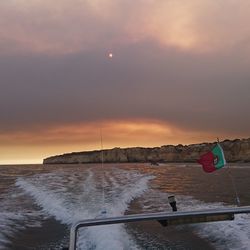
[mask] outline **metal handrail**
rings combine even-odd
[[[77,233],[79,228],[86,227],[102,225],[116,224],[123,223],[145,221],[150,221],[155,220],[159,222],[164,226],[169,225],[187,224],[196,223],[216,221],[227,220],[234,220],[234,214],[250,213],[250,206],[244,206],[246,207],[228,208],[222,208],[196,211],[176,212],[170,212],[152,213],[144,214],[126,215],[118,217],[91,219],[80,221],[76,223],[71,227],[70,236],[70,243],[69,250],[76,250]]]

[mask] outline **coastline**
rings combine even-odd
[[[210,150],[217,142],[213,142],[211,143],[205,143],[186,145],[165,145],[160,147],[146,148],[141,147],[125,148],[116,148],[103,150],[104,163],[151,163],[152,165],[160,163],[196,163],[197,159],[204,153]],[[93,163],[97,164],[102,162],[101,155],[102,150],[95,150],[93,151],[88,151],[67,153],[60,155],[53,156],[43,159],[43,165],[54,164],[88,164]],[[246,139],[225,140],[220,143],[223,148],[228,163],[246,163],[250,162],[250,138]]]

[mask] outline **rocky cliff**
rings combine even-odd
[[[185,145],[178,144],[177,146],[169,145],[159,147],[149,148],[136,147],[132,148],[115,148],[111,149],[103,150],[103,157],[105,163],[115,163],[138,162],[196,162],[200,155],[212,149],[216,142],[212,143],[208,143]],[[229,162],[250,162],[250,139],[246,139],[226,140],[220,143],[224,150],[226,160]],[[44,159],[43,164],[64,164],[87,163],[101,163],[101,150],[98,151],[89,151],[63,154],[63,155],[54,156]]]

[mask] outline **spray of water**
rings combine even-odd
[[[34,176],[28,179],[20,178],[16,181],[16,186],[20,188],[27,194],[32,197],[35,203],[40,206],[43,212],[53,217],[62,223],[70,225],[80,220],[94,218],[98,216],[102,207],[102,185],[106,186],[105,191],[105,201],[108,216],[115,216],[124,214],[129,204],[133,199],[142,195],[148,186],[148,182],[152,177],[142,175],[132,171],[129,173],[119,169],[113,170],[112,173],[106,173],[102,184],[100,181],[100,176],[97,171],[93,172],[91,169],[73,175],[64,172],[55,174]],[[78,237],[78,245],[79,249],[137,249],[136,243],[131,238],[123,225],[112,225],[92,228],[81,230]],[[64,179],[63,183],[59,181]]]

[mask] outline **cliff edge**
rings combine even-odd
[[[128,148],[119,148],[107,149],[103,150],[103,154],[104,162],[108,163],[149,162],[160,162],[164,163],[169,162],[196,162],[200,155],[210,150],[214,146],[216,142],[212,143],[206,143],[186,145],[182,145],[180,144],[176,146],[172,145],[167,145],[159,147],[147,148],[138,147]],[[225,156],[227,162],[250,162],[250,138],[246,139],[226,140],[220,143],[224,150]],[[88,163],[101,163],[101,150],[97,150],[95,151],[86,151],[82,152],[66,153],[66,154],[49,157],[43,160],[43,164],[65,164]]]

